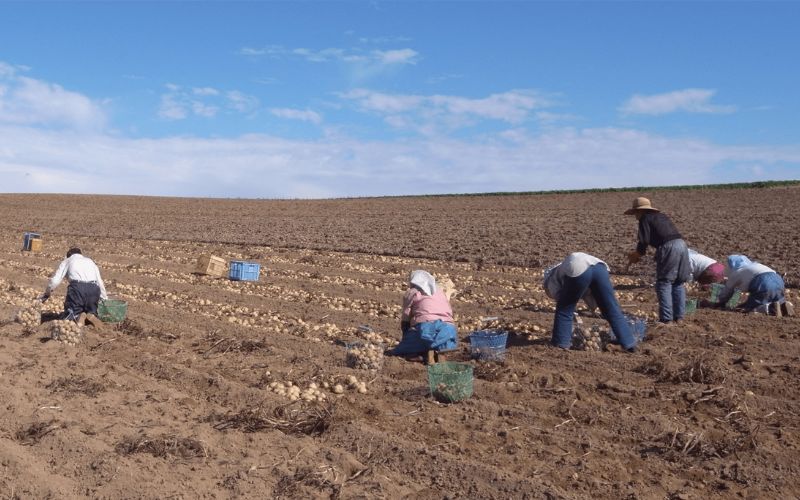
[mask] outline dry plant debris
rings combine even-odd
[[[330,427],[333,417],[334,406],[330,404],[316,404],[297,401],[271,409],[261,405],[251,408],[246,408],[236,413],[219,417],[211,416],[215,420],[220,420],[213,427],[218,430],[233,429],[240,429],[245,432],[256,432],[276,429],[286,434],[305,435],[319,435]]]
[[[161,458],[177,457],[182,459],[201,458],[206,458],[209,456],[208,451],[204,444],[200,441],[192,438],[181,438],[171,435],[163,434],[159,436],[151,437],[144,435],[126,437],[116,445],[115,450],[122,455],[128,455],[136,453],[148,453],[156,457]]]

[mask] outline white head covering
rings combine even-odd
[[[416,270],[410,273],[409,284],[419,289],[424,295],[431,296],[436,292],[436,282],[434,276],[423,270]]]

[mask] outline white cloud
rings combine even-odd
[[[355,102],[362,111],[372,112],[383,115],[386,123],[396,128],[414,129],[422,133],[433,133],[441,128],[452,129],[472,125],[478,120],[494,120],[512,124],[519,124],[528,119],[533,111],[552,105],[551,101],[532,90],[515,90],[491,95],[487,97],[474,99],[457,96],[441,95],[427,95],[388,94],[365,89],[355,89],[346,93],[338,94],[341,98]]]
[[[274,115],[283,118],[310,122],[316,124],[320,124],[322,121],[322,116],[318,113],[311,110],[302,110],[287,108],[274,108],[269,111]]]
[[[316,63],[333,62],[340,62],[352,64],[365,64],[373,66],[393,66],[407,64],[415,64],[419,56],[418,52],[409,48],[386,50],[373,50],[368,52],[358,48],[354,49],[335,48],[331,47],[322,49],[298,48],[292,48],[279,45],[269,45],[261,48],[245,47],[239,49],[239,54],[244,56],[257,57],[265,56],[274,58],[293,57]]]
[[[388,65],[397,64],[416,64],[417,58],[419,54],[414,50],[406,48],[406,49],[379,51],[373,51],[373,54],[376,60],[382,64]]]
[[[106,113],[101,102],[93,100],[79,93],[68,90],[59,85],[23,76],[19,73],[28,69],[23,67],[16,67],[0,61],[0,123],[84,129],[100,129],[105,127],[107,119]]]
[[[535,135],[520,129],[479,139],[418,138],[399,141],[365,141],[339,135],[317,140],[290,140],[264,135],[249,135],[226,139],[175,137],[159,139],[133,139],[101,134],[6,125],[0,127],[0,192],[81,192],[156,195],[240,197],[314,197],[533,190],[664,184],[739,181],[767,178],[797,178],[800,167],[800,147],[724,146],[698,139],[670,138],[628,129],[607,128],[554,130]],[[114,165],[115,176],[106,175],[108,165]],[[724,167],[729,176],[720,176],[719,169]]]
[[[239,91],[228,91],[226,95],[229,107],[241,113],[247,113],[256,109],[260,103],[257,98]]]
[[[209,118],[215,117],[223,107],[239,113],[249,113],[257,109],[260,103],[256,97],[234,90],[224,92],[210,87],[197,87],[186,90],[178,85],[170,83],[165,86],[168,91],[161,96],[159,108],[157,112],[159,117],[169,120],[182,120],[194,116]]]
[[[209,87],[201,87],[199,88],[192,88],[192,94],[200,96],[214,96],[219,95],[219,90]]]
[[[717,90],[690,88],[661,94],[649,95],[634,95],[620,107],[620,111],[625,114],[636,114],[659,115],[682,111],[693,113],[731,113],[736,111],[736,107],[731,105],[719,105],[711,104],[710,101],[715,94]]]

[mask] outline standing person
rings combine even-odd
[[[737,289],[748,292],[748,299],[741,307],[747,312],[758,310],[780,316],[794,316],[794,310],[793,305],[785,300],[785,284],[780,275],[772,269],[757,262],[753,262],[744,255],[730,255],[728,259],[729,275],[725,287],[719,297],[716,306],[720,307],[727,302]]]
[[[66,276],[69,282],[64,307],[63,319],[72,319],[82,323],[84,318],[98,326],[102,323],[96,318],[98,302],[108,298],[104,284],[97,266],[90,258],[83,256],[79,248],[72,248],[67,251],[66,257],[60,264],[51,279],[41,299],[45,302]]]
[[[711,258],[699,253],[692,249],[688,249],[692,279],[701,285],[703,289],[708,289],[711,284],[724,282],[725,278],[725,269],[723,265]]]
[[[409,279],[409,287],[405,293],[403,299],[401,323],[402,340],[395,348],[386,354],[393,355],[411,355],[424,354],[429,351],[439,352],[455,349],[457,344],[457,332],[453,317],[452,310],[447,297],[441,287],[437,287],[435,279],[431,274],[422,270],[416,270],[411,273]]]
[[[545,272],[543,286],[548,296],[556,300],[556,309],[551,343],[559,348],[570,349],[573,327],[573,315],[577,304],[582,298],[591,309],[596,304],[622,346],[628,352],[635,352],[636,341],[617,301],[609,275],[608,265],[600,259],[582,252],[577,252],[569,255],[560,263]]]
[[[656,290],[659,306],[659,321],[664,324],[682,320],[685,310],[685,282],[691,278],[691,270],[687,245],[669,217],[652,206],[649,199],[642,197],[634,199],[632,208],[624,212],[628,215],[635,215],[638,221],[638,243],[636,249],[628,255],[629,263],[636,263],[646,254],[648,246],[655,247],[656,277]]]

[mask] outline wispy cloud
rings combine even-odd
[[[543,108],[553,105],[550,100],[534,91],[526,90],[516,90],[495,94],[482,98],[467,98],[459,96],[439,95],[388,94],[361,88],[340,94],[343,99],[355,102],[360,110],[384,115],[385,122],[396,128],[415,128],[422,133],[432,133],[442,128],[451,129],[472,125],[477,120],[495,120],[512,124],[519,124],[528,119],[534,110]]]
[[[68,90],[59,85],[21,75],[29,69],[25,67],[14,66],[0,61],[0,123],[84,129],[103,129],[106,125],[107,117],[103,102],[93,100],[79,93]]]
[[[269,110],[275,116],[287,119],[297,120],[310,122],[316,124],[320,124],[322,121],[322,116],[317,112],[310,110],[304,110],[288,108],[273,108]]]
[[[363,63],[369,62],[389,65],[400,64],[416,64],[419,55],[417,51],[407,48],[388,50],[373,50],[367,51],[360,49],[328,48],[321,49],[299,48],[291,48],[280,45],[269,45],[260,48],[244,47],[239,50],[240,55],[255,57],[265,56],[272,57],[293,57],[316,63],[330,62]]]
[[[717,105],[710,102],[717,91],[712,89],[703,89],[691,88],[653,95],[643,95],[637,94],[633,96],[620,107],[620,111],[624,114],[662,115],[677,112],[702,113],[732,113],[736,111],[736,107],[731,105]]]
[[[255,111],[260,104],[259,100],[255,97],[236,90],[223,91],[210,87],[196,87],[185,89],[179,85],[169,83],[164,86],[168,91],[161,95],[158,111],[158,117],[169,120],[182,120],[194,116],[209,118],[213,118],[223,109],[227,109],[233,112],[242,113],[249,113]]]
[[[0,125],[0,192],[85,192],[124,194],[238,197],[317,197],[502,191],[673,184],[676,177],[687,183],[719,182],[717,168],[725,167],[730,174],[725,181],[756,180],[766,178],[795,178],[800,165],[800,147],[745,146],[733,147],[698,139],[671,138],[629,129],[605,128],[577,129],[561,128],[538,135],[519,129],[513,134],[498,134],[477,139],[426,138],[398,141],[366,141],[340,135],[317,140],[289,140],[273,136],[252,134],[234,138],[169,137],[160,139],[134,139],[104,134]],[[115,176],[104,175],[108,165],[115,165]]]

